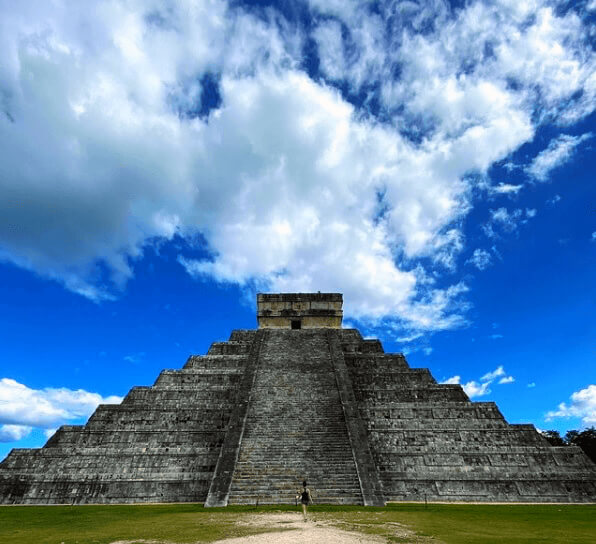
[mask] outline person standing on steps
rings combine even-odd
[[[303,486],[302,490],[299,490],[296,497],[297,501],[299,499],[301,503],[304,521],[307,521],[307,506],[313,502],[312,496],[306,481],[302,481],[302,486]]]

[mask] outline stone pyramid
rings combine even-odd
[[[305,478],[319,503],[382,505],[388,501],[421,501],[596,502],[596,467],[578,447],[552,447],[531,425],[509,425],[493,402],[471,402],[459,385],[438,385],[427,369],[411,369],[402,354],[385,354],[379,340],[364,340],[356,329],[342,329],[342,298],[341,294],[258,294],[258,330],[233,330],[228,342],[213,343],[205,356],[191,356],[181,370],[163,370],[152,387],[134,387],[120,405],[100,405],[85,426],[62,426],[42,449],[14,449],[0,465],[0,504],[204,502],[206,506],[253,503],[293,503],[297,488]]]

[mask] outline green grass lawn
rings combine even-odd
[[[294,507],[230,507],[222,509],[206,509],[196,504],[170,505],[50,506],[22,506],[0,507],[0,544],[106,544],[118,540],[150,540],[186,543],[195,542],[212,542],[219,539],[263,532],[257,527],[236,523],[241,520],[255,517],[256,513],[298,510]],[[397,525],[410,529],[425,542],[429,537],[447,543],[542,543],[589,544],[596,543],[596,505],[444,505],[396,504],[382,508],[311,506],[313,519],[332,523],[340,528],[385,536],[390,542],[404,542],[394,536]]]
[[[596,544],[596,506],[592,505],[459,505],[429,504],[427,508],[422,504],[401,504],[389,506],[383,509],[367,509],[364,513],[344,512],[335,512],[333,516],[337,522],[343,522],[348,529],[350,524],[356,529],[359,524],[364,532],[371,532],[388,537],[390,541],[400,542],[400,539],[391,539],[390,523],[398,523],[407,527],[420,536],[430,537],[448,544],[497,542],[502,543],[533,543]]]

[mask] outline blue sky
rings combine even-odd
[[[428,367],[439,382],[460,383],[473,400],[497,402],[508,421],[563,431],[596,425],[595,288],[596,250],[596,103],[595,2],[518,1],[464,2],[366,2],[325,0],[264,2],[181,1],[174,4],[154,1],[0,3],[0,459],[14,447],[40,447],[59,425],[83,423],[100,402],[118,402],[132,386],[152,384],[162,368],[180,368],[190,354],[204,354],[212,341],[226,340],[233,328],[255,328],[255,292],[342,291],[346,324],[383,341],[386,351],[404,351],[412,367]]]

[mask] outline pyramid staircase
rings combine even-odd
[[[318,501],[329,503],[362,504],[361,490],[337,386],[325,331],[309,330],[296,331],[288,330],[269,333],[261,348],[260,362],[249,408],[243,440],[231,487],[229,504],[264,502],[291,503],[303,480],[307,480]]]

